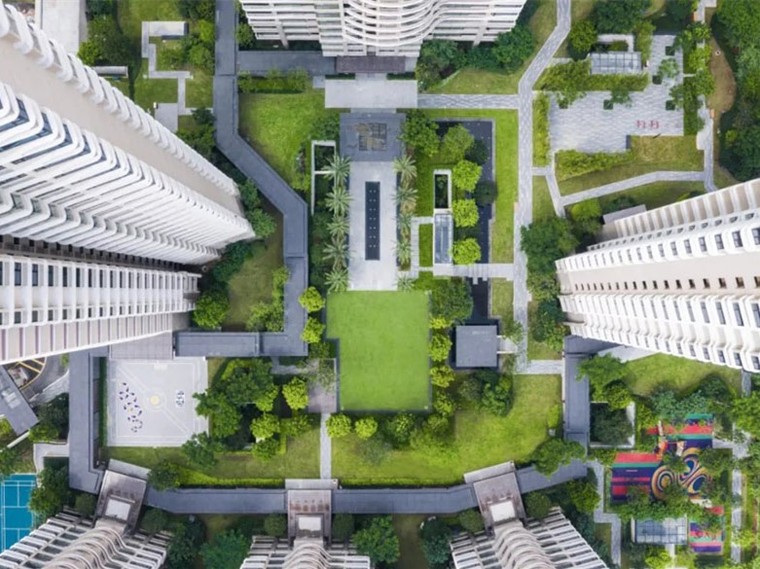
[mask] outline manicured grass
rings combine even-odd
[[[425,569],[428,565],[423,551],[419,528],[427,516],[421,515],[398,515],[393,517],[393,525],[400,542],[400,559],[396,565],[397,569]]]
[[[514,283],[505,279],[490,279],[491,295],[491,316],[502,320],[503,322],[512,320],[514,317],[513,311],[514,289]]]
[[[533,221],[543,221],[548,220],[556,216],[546,178],[542,176],[537,176],[533,178]]]
[[[427,112],[433,118],[472,119],[491,119],[495,121],[495,150],[496,160],[495,169],[498,194],[495,204],[495,217],[492,227],[490,261],[494,263],[509,263],[513,261],[514,247],[514,209],[518,187],[518,127],[516,111],[506,110],[458,110],[437,110]],[[429,187],[432,193],[432,170]]]
[[[154,103],[177,103],[178,94],[177,79],[147,79],[148,69],[147,60],[143,60],[134,81],[134,99],[135,103],[147,111],[152,112]]]
[[[437,155],[431,158],[421,155],[416,156],[417,175],[416,179],[417,197],[415,212],[416,216],[427,217],[433,216],[434,210],[434,177],[433,173],[435,169],[447,168],[451,169],[454,164],[449,164],[445,165],[437,160]]]
[[[461,70],[441,85],[434,87],[429,91],[434,93],[467,94],[495,93],[504,94],[517,92],[519,80],[533,59],[556,25],[556,0],[530,0],[537,6],[527,25],[535,37],[535,47],[533,55],[518,70],[513,73],[490,71],[468,67]],[[524,10],[529,10],[530,6],[526,5]]]
[[[631,137],[631,149],[634,161],[605,170],[594,172],[559,182],[560,192],[566,195],[651,172],[668,170],[685,171],[700,171],[703,167],[703,152],[696,149],[696,140],[694,136],[673,137],[663,136],[659,137]]]
[[[419,262],[422,267],[433,267],[433,224],[421,224],[419,227]]]
[[[537,446],[547,438],[547,421],[561,401],[561,376],[514,376],[514,405],[507,417],[499,417],[476,410],[459,411],[456,415],[451,452],[402,450],[392,450],[378,465],[368,461],[361,455],[362,445],[366,444],[354,435],[333,440],[333,476],[339,478],[344,485],[379,485],[450,484],[461,483],[463,473],[511,460],[525,464]]]
[[[211,108],[213,105],[213,77],[203,71],[195,70],[193,73],[193,79],[186,81],[186,106],[189,108]]]
[[[119,23],[123,33],[139,46],[141,35],[141,26],[143,21],[176,21],[183,20],[178,9],[178,2],[174,0],[119,0],[117,4],[117,11]]]
[[[328,110],[324,108],[324,91],[309,89],[303,93],[293,94],[241,94],[239,101],[241,134],[260,152],[267,161],[288,183],[293,184],[299,176],[296,159],[302,144],[306,143],[317,119],[332,114],[338,114],[337,110]]]
[[[561,359],[562,355],[548,346],[543,342],[538,342],[531,337],[530,330],[527,334],[528,342],[528,356],[529,360],[542,360]],[[532,323],[535,319],[538,308],[538,303],[531,301],[528,307],[528,323],[529,331],[532,327]]]
[[[548,96],[542,93],[535,97],[533,103],[533,161],[535,166],[547,166],[550,161],[550,154],[551,148],[549,132],[549,110],[550,102]]]
[[[253,306],[260,302],[270,302],[273,288],[273,279],[272,272],[283,265],[282,237],[283,233],[282,216],[267,203],[267,211],[274,216],[277,221],[277,230],[262,243],[254,244],[255,253],[243,263],[242,268],[228,281],[228,295],[230,302],[230,308],[222,325],[225,330],[244,330]]]
[[[649,395],[661,387],[685,393],[696,387],[707,375],[716,375],[721,377],[732,385],[738,387],[740,383],[740,372],[724,366],[713,365],[664,354],[657,354],[629,362],[627,366],[628,373],[626,382],[634,392],[640,395]]]
[[[183,466],[182,477],[183,485],[222,485],[226,486],[277,485],[286,478],[319,478],[319,429],[315,428],[296,438],[289,438],[286,452],[276,456],[269,461],[261,461],[247,451],[222,453],[218,455],[219,463],[211,469],[201,471],[189,464],[182,450],[177,448],[110,447],[107,452],[110,458],[121,460],[150,469],[163,460],[175,462]],[[209,476],[218,480],[208,480]]]
[[[628,196],[635,200],[637,204],[647,205],[647,209],[652,209],[674,203],[684,196],[693,192],[698,193],[704,193],[704,185],[700,182],[660,182],[642,186],[629,190],[612,194],[599,198],[600,204],[603,210],[611,202],[623,195]]]
[[[341,410],[427,410],[429,406],[429,370],[428,351],[429,321],[429,301],[426,292],[348,292],[330,295],[327,304],[327,336],[339,340],[339,399]]]

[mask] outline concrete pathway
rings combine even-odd
[[[322,413],[320,416],[320,479],[332,479],[331,464],[331,439],[327,432],[326,423],[330,416],[330,413]]]
[[[557,0],[557,25],[520,80],[518,92],[519,102],[518,108],[519,126],[519,170],[518,201],[515,207],[514,242],[514,319],[522,325],[524,330],[528,330],[528,310],[529,294],[527,288],[527,259],[520,247],[520,228],[528,225],[532,222],[533,186],[533,89],[538,78],[551,61],[552,57],[567,36],[571,22],[571,0]],[[527,336],[521,343],[518,358],[518,367],[527,368]]]
[[[563,360],[560,359],[556,360],[530,360],[525,367],[520,367],[518,363],[517,373],[527,375],[561,375],[563,371]]]
[[[616,193],[652,183],[661,182],[701,182],[705,180],[705,175],[703,171],[659,171],[649,173],[568,195],[564,196],[560,196],[559,203],[563,207],[589,199],[596,198]]]
[[[604,466],[597,461],[591,461],[587,464],[595,473],[597,484],[597,492],[601,498],[600,502],[593,515],[595,524],[609,524],[611,528],[610,551],[610,556],[613,562],[619,566],[621,562],[621,521],[618,515],[605,511],[605,487]]]
[[[443,109],[517,109],[519,104],[519,98],[517,94],[505,95],[486,94],[482,95],[466,94],[462,95],[440,94],[420,94],[418,97],[418,108]]]
[[[474,264],[466,265],[434,264],[432,273],[436,276],[452,276],[457,277],[470,278],[476,281],[481,279],[486,280],[493,278],[501,278],[509,280],[513,280],[514,274],[514,264],[489,263],[478,263]]]

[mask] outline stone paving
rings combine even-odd
[[[561,375],[563,371],[563,360],[560,359],[556,360],[530,360],[525,367],[519,368],[519,374],[536,375]]]
[[[326,423],[330,416],[330,413],[322,413],[320,416],[320,479],[332,479],[331,464],[331,458],[332,454],[331,449],[331,438],[327,431]]]
[[[462,95],[440,94],[420,94],[418,97],[418,108],[443,109],[517,109],[519,104],[519,99],[518,95],[495,95],[491,94],[477,95],[466,94]]]
[[[565,109],[560,109],[553,97],[550,107],[550,136],[553,150],[575,150],[583,152],[621,152],[627,149],[629,136],[647,136],[660,135],[683,136],[684,114],[682,109],[666,110],[665,106],[670,97],[669,92],[672,86],[683,81],[680,70],[677,78],[658,85],[652,83],[642,92],[632,92],[630,105],[615,105],[612,110],[603,110],[603,103],[611,97],[609,91],[591,92]],[[675,42],[675,36],[655,34],[653,38],[652,55],[648,71],[650,76],[656,73],[662,60],[667,58],[665,50]],[[679,49],[675,58],[681,69],[682,55]]]
[[[610,544],[610,557],[615,564],[619,566],[621,562],[621,520],[617,514],[606,512],[604,508],[605,502],[604,498],[607,494],[605,486],[605,470],[602,464],[597,461],[590,461],[587,465],[593,470],[596,478],[598,495],[602,497],[598,505],[593,514],[593,519],[596,524],[609,524],[611,529]]]

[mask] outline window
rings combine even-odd
[[[689,345],[689,350],[691,357],[697,358],[696,357],[696,353],[695,349],[693,345]]]
[[[14,285],[17,286],[21,286],[22,282],[22,268],[21,263],[15,261],[14,266]]]
[[[742,362],[740,354],[737,352],[733,352],[734,361],[736,365],[741,366],[742,364]]]
[[[706,241],[704,237],[699,237],[698,241],[699,243],[700,249],[702,252],[706,252],[707,250]]]
[[[726,282],[724,278],[719,278],[718,281],[719,287],[722,289],[726,288]]]
[[[669,318],[665,301],[661,301],[661,304],[662,312],[665,318],[667,319]]]
[[[740,231],[733,231],[732,236],[735,247],[739,248],[743,248],[743,244],[741,236]]]
[[[715,305],[718,316],[719,322],[722,326],[726,324],[726,320],[724,312],[722,306],[719,302],[716,302]]]
[[[709,361],[710,358],[709,351],[707,348],[703,348],[703,358]]]
[[[751,356],[752,365],[755,370],[760,370],[760,359],[756,356]]]
[[[726,362],[725,356],[723,350],[718,350],[717,355],[718,353],[718,358],[719,362],[725,364]]]
[[[736,277],[736,284],[737,288],[744,288],[745,286],[744,281],[742,277]]]
[[[710,287],[710,283],[709,279],[705,278],[703,278],[703,286],[705,289],[709,289]]]
[[[32,286],[35,287],[39,286],[39,265],[35,263],[33,264],[32,265]]]
[[[744,321],[743,319],[740,304],[734,301],[733,305],[733,309],[734,313],[735,321],[738,326],[744,326]]]
[[[681,290],[682,286],[680,279],[676,279],[676,288]]]
[[[673,306],[676,317],[676,319],[680,321],[681,319],[681,315],[680,310],[678,304],[674,302]]]
[[[756,227],[752,229],[752,233],[755,245],[760,245],[760,227]]]
[[[68,287],[68,283],[69,269],[68,267],[64,267],[62,270],[62,286],[64,287]]]
[[[678,254],[677,247],[675,242],[671,242],[670,244],[671,248],[671,251],[673,255],[677,255]]]
[[[53,266],[48,266],[47,286],[53,286],[54,284],[54,275],[55,271]]]
[[[657,282],[658,281],[654,280],[652,282],[652,288],[655,290],[659,289],[658,288]]]
[[[691,289],[695,289],[696,288],[695,281],[692,279],[688,279],[689,288]]]
[[[756,288],[760,288],[760,277],[755,275],[754,280]]]
[[[648,245],[647,248],[647,253],[648,257],[650,260],[653,259],[653,254],[651,245]]]
[[[14,314],[14,324],[21,324],[22,319],[22,315],[20,311],[15,311]]]
[[[82,270],[78,268],[76,269],[75,270],[75,286],[78,287],[83,286],[81,285],[82,279]]]
[[[723,250],[724,248],[724,244],[721,235],[715,235],[715,240],[716,246],[718,250]]]
[[[695,319],[692,307],[690,303],[688,304],[687,305],[687,309],[690,321],[695,323]]]
[[[663,283],[664,287],[666,290],[670,288],[669,281],[665,280]]]
[[[685,239],[683,242],[686,253],[690,255],[692,254],[692,251],[690,241],[689,239]]]
[[[708,324],[710,323],[709,314],[705,302],[701,302],[700,305],[703,321]],[[760,317],[760,311],[759,309],[758,314]]]
[[[760,305],[757,304],[759,303],[752,303],[751,308],[752,306],[753,319],[754,317],[755,325],[756,327],[760,328]]]
[[[658,251],[661,257],[663,257],[665,256],[663,243],[662,245],[661,243],[659,244],[658,245]]]
[[[635,281],[633,281],[632,284],[634,290],[637,290],[637,282]]]

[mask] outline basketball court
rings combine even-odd
[[[194,434],[208,431],[208,419],[196,415],[193,394],[205,391],[208,385],[207,365],[205,358],[177,358],[170,361],[147,361],[109,360],[107,386],[107,446],[150,447],[179,447]]]

